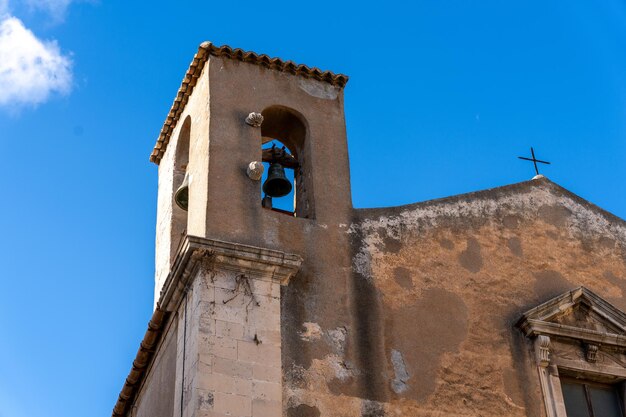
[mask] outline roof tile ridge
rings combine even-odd
[[[325,82],[340,88],[345,86],[349,78],[343,74],[336,74],[330,71],[323,71],[316,67],[309,67],[303,64],[297,64],[291,60],[285,61],[277,57],[271,57],[265,54],[258,54],[252,51],[246,51],[240,48],[233,48],[227,45],[217,46],[208,40],[201,43],[188,68],[158,137],[150,157],[150,161],[159,164],[164,154],[173,131],[185,107],[209,56],[223,57],[257,65],[268,68]]]

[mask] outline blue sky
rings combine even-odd
[[[405,204],[527,180],[533,176],[531,164],[517,160],[534,146],[538,157],[554,163],[541,171],[555,182],[621,217],[626,217],[626,9],[622,1],[431,1],[366,3],[134,1],[0,0],[0,184],[4,203],[0,207],[0,257],[2,288],[0,299],[0,417],[78,417],[110,414],[151,315],[157,168],[147,159],[181,80],[199,44],[205,39],[350,75],[345,96],[354,206],[365,207]]]

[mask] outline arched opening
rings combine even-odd
[[[272,106],[262,111],[263,121],[261,128],[262,142],[262,158],[265,168],[261,189],[262,205],[267,208],[297,217],[313,218],[312,190],[310,167],[307,163],[308,154],[306,141],[307,129],[302,117],[292,110],[282,106]],[[286,195],[275,197],[268,196],[263,190],[267,190],[267,177],[274,178],[279,177],[279,190],[283,178],[292,184],[291,191]],[[277,164],[284,170],[284,178],[282,173]]]
[[[187,231],[187,226],[188,212],[176,200],[176,195],[183,185],[187,172],[189,161],[190,138],[191,128],[191,119],[188,115],[181,128],[176,145],[176,149],[173,172],[172,207],[171,246],[170,250],[171,260],[175,256],[177,249],[182,237]]]
[[[296,188],[295,179],[295,170],[297,167],[297,160],[290,150],[279,139],[270,139],[264,143],[262,149],[264,170],[261,184],[262,202],[263,207],[291,215],[295,215],[296,202],[294,197]],[[286,194],[284,195],[276,196],[276,194]],[[267,178],[271,178],[269,182]]]

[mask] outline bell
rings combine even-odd
[[[271,197],[281,197],[287,195],[292,191],[292,183],[287,178],[283,166],[278,163],[271,163],[268,172],[268,176],[262,187],[264,193]]]
[[[174,198],[177,205],[183,210],[188,211],[189,185],[189,175],[186,171],[183,182],[180,187],[176,190]]]

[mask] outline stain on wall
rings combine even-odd
[[[449,239],[445,238],[444,238],[439,241],[439,242],[442,248],[448,249],[449,250],[453,250],[455,246],[453,241]]]
[[[317,408],[313,406],[309,406],[305,404],[301,404],[295,407],[289,408],[288,407],[287,414],[288,417],[320,417],[320,412]]]
[[[413,284],[410,271],[403,267],[396,267],[394,273],[394,278],[397,284],[403,288],[408,289],[412,288]]]
[[[515,256],[519,257],[523,257],[523,252],[520,239],[517,237],[512,237],[507,240],[507,245],[509,249]]]
[[[519,384],[519,377],[517,373],[514,369],[506,369],[503,373],[503,383],[504,391],[510,401],[511,401],[516,405],[520,407],[524,407],[524,399],[523,392]]]
[[[362,408],[361,417],[385,417],[385,412],[382,404],[372,401],[364,401],[362,404]]]
[[[534,287],[535,293],[543,298],[550,298],[558,295],[576,286],[571,284],[569,281],[564,278],[562,274],[554,270],[541,270],[533,273],[535,278]]]
[[[386,313],[385,339],[389,348],[389,356],[395,375],[391,382],[391,386],[402,389],[394,390],[397,394],[403,393],[405,397],[412,398],[418,401],[423,401],[435,391],[437,372],[440,366],[441,358],[444,354],[458,350],[459,344],[465,339],[468,328],[468,317],[467,309],[462,299],[455,294],[441,289],[434,288],[424,291],[420,299],[410,305],[387,305]]]
[[[538,214],[540,219],[554,226],[559,227],[565,227],[572,213],[570,209],[561,205],[544,205],[539,208]]]
[[[483,261],[481,255],[481,248],[479,243],[477,239],[472,237],[467,239],[466,248],[463,252],[460,253],[458,259],[460,264],[466,269],[471,272],[476,273],[480,271],[483,265]]]
[[[619,306],[626,283],[625,276],[626,228],[623,221],[612,217],[546,180],[539,180],[472,194],[403,207],[355,211],[356,217],[346,230],[352,246],[352,269],[347,272],[352,284],[347,287],[352,306],[342,325],[315,325],[300,323],[298,340],[305,345],[324,347],[312,362],[286,377],[286,393],[292,408],[314,404],[321,416],[344,417],[411,416],[543,416],[541,394],[528,340],[513,326],[523,312],[556,295],[583,284]]]

